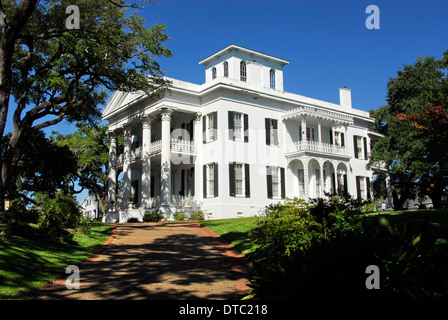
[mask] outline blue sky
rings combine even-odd
[[[353,107],[368,111],[386,104],[386,86],[389,78],[394,77],[403,64],[413,64],[419,56],[433,56],[439,59],[448,48],[448,0],[434,0],[421,1],[363,0],[324,1],[310,0],[239,0],[154,0],[154,4],[146,4],[141,13],[149,27],[158,21],[165,24],[170,40],[165,44],[175,55],[168,59],[157,59],[167,76],[201,85],[205,80],[204,67],[199,65],[199,61],[231,44],[238,45],[291,61],[284,69],[284,90],[290,92],[339,104],[339,87],[346,86],[352,90]],[[364,24],[369,15],[365,13],[367,5],[377,5],[380,11],[380,30],[368,30]],[[57,130],[64,133],[73,131],[73,126],[63,123],[49,128],[45,131]],[[10,122],[5,131],[12,131]]]

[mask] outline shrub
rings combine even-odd
[[[177,212],[173,214],[175,220],[182,221],[186,220],[187,218],[187,216],[185,212],[181,211],[177,211]]]
[[[143,221],[146,222],[156,222],[160,221],[163,217],[163,215],[157,210],[153,210],[153,211],[145,213],[143,217]]]
[[[128,219],[127,222],[130,223],[134,223],[139,222],[138,218],[132,217]]]
[[[53,198],[46,194],[41,194],[36,197],[42,209],[42,213],[40,216],[38,224],[39,228],[52,238],[56,240],[65,241],[72,241],[73,235],[65,229],[70,228],[76,228],[80,221],[82,214],[75,199],[72,195],[68,195],[59,190]]]
[[[25,205],[19,200],[15,200],[10,203],[9,209],[0,213],[0,222],[3,226],[3,236],[6,237],[12,234],[20,234],[28,231],[29,227],[28,226],[29,223],[37,223],[39,218],[39,214],[37,210],[31,209],[27,209]]]
[[[199,210],[195,211],[193,211],[190,216],[190,220],[205,220],[205,215],[203,211]]]

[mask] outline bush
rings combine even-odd
[[[25,205],[19,200],[15,200],[10,203],[10,207],[7,210],[0,213],[0,222],[3,226],[3,237],[13,234],[21,234],[28,231],[29,227],[28,226],[29,223],[37,223],[39,218],[39,211],[32,209],[27,209]]]
[[[266,216],[256,220],[257,227],[251,230],[250,236],[258,247],[258,258],[263,259],[282,259],[306,250],[310,248],[313,243],[325,240],[361,229],[360,216],[360,204],[352,200],[337,196],[334,196],[329,199],[311,199],[308,204],[303,200],[295,198],[286,200],[284,203],[273,204],[267,207],[266,212]]]
[[[38,224],[39,228],[53,239],[63,241],[69,241],[73,239],[73,235],[65,229],[70,228],[76,228],[79,224],[82,214],[74,197],[66,194],[62,191],[58,191],[53,199],[48,194],[40,194],[36,197],[42,209]]]
[[[190,220],[205,220],[205,215],[203,211],[199,210],[197,211],[193,211],[190,216]]]
[[[146,222],[156,222],[160,221],[163,217],[163,215],[157,210],[153,210],[153,211],[145,213],[143,217],[143,221]]]
[[[127,222],[130,223],[134,223],[139,222],[138,218],[132,217],[128,219]]]
[[[180,221],[185,221],[187,218],[187,216],[185,212],[181,211],[177,211],[177,212],[173,214],[175,220]]]
[[[252,233],[253,238],[258,246],[254,254],[256,273],[252,280],[253,297],[260,299],[409,299],[448,298],[448,282],[444,264],[448,259],[448,248],[446,244],[440,243],[424,224],[411,224],[404,221],[399,221],[393,224],[384,218],[376,216],[365,218],[358,214],[361,210],[363,204],[352,199],[338,197],[326,200],[314,199],[307,204],[300,200],[289,200],[282,204],[273,205],[268,208],[266,218],[260,219]],[[380,290],[367,290],[365,284],[367,276],[365,272],[368,265],[377,265],[380,270]]]

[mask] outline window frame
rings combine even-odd
[[[269,75],[270,87],[272,89],[276,89],[276,74],[274,69],[270,69]]]
[[[244,82],[247,82],[247,65],[246,61],[242,60],[240,62],[240,80]]]

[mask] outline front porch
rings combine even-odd
[[[148,115],[127,123],[119,128],[109,132],[110,142],[108,191],[109,207],[104,221],[127,222],[131,217],[142,221],[144,215],[155,210],[166,213],[168,220],[170,214],[182,211],[188,215],[193,211],[200,209],[201,203],[195,199],[195,181],[198,180],[195,160],[197,156],[198,144],[202,142],[200,115],[178,111],[174,108],[159,108],[154,115]],[[124,135],[124,147],[122,153],[118,155],[117,144],[117,137],[120,133]]]

